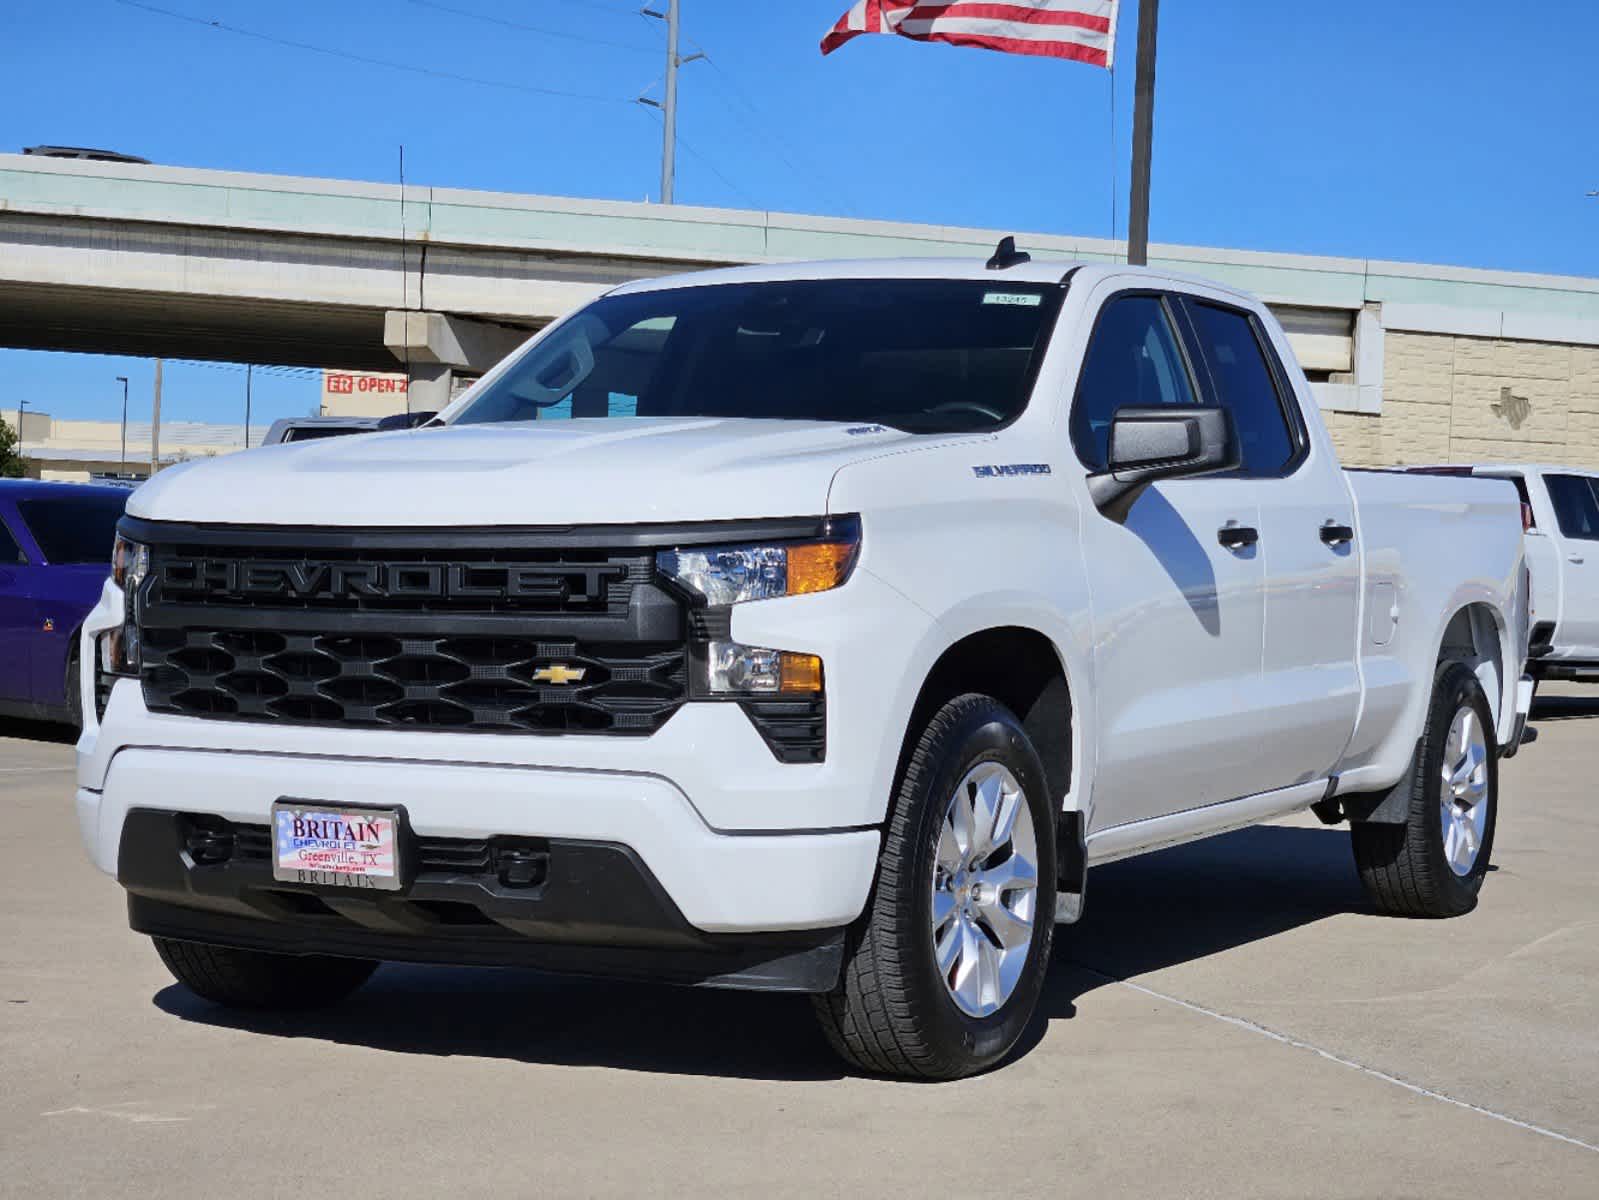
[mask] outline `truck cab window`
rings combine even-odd
[[[1281,475],[1296,453],[1296,444],[1272,369],[1268,364],[1252,320],[1246,313],[1195,301],[1189,307],[1220,403],[1230,410],[1240,446],[1243,476],[1265,477]]]
[[[1110,425],[1117,408],[1168,405],[1193,405],[1196,401],[1187,368],[1161,298],[1151,295],[1131,295],[1112,300],[1100,313],[1082,369],[1071,417],[1071,435],[1080,460],[1094,471],[1106,469]]]
[[[1546,482],[1562,535],[1568,538],[1583,540],[1599,540],[1599,502],[1596,498],[1592,479],[1583,475],[1547,475]]]

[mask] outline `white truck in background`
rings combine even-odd
[[[1343,471],[1282,331],[1262,303],[1228,288],[1150,270],[1032,262],[1003,245],[990,262],[884,261],[740,268],[622,286],[542,333],[424,428],[265,448],[165,471],[133,495],[104,597],[85,625],[77,811],[89,856],[127,890],[130,921],[190,989],[223,1005],[270,1007],[333,1002],[385,960],[521,965],[810,994],[834,1048],[863,1071],[948,1079],[988,1068],[1012,1049],[1041,997],[1056,922],[1082,917],[1092,866],[1304,810],[1351,823],[1356,863],[1374,904],[1388,912],[1447,917],[1473,908],[1491,859],[1501,759],[1518,747],[1528,707],[1526,577],[1517,493],[1502,481]]]
[[[1522,503],[1527,564],[1532,578],[1532,625],[1528,672],[1536,679],[1599,681],[1599,473],[1561,465],[1492,463],[1466,466],[1416,468],[1417,473],[1465,475],[1506,480],[1515,485]]]

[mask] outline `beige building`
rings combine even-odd
[[[19,435],[19,445],[29,478],[85,482],[92,479],[122,477],[146,478],[150,472],[151,448],[151,423],[129,421],[124,459],[121,421],[65,420],[31,409],[21,416],[14,410],[0,410],[0,415]],[[163,467],[196,458],[211,457],[245,448],[244,426],[187,422],[163,422],[160,435],[160,462]],[[251,426],[250,445],[259,445],[267,435],[267,426]]]
[[[1551,328],[1547,341],[1452,335],[1442,332],[1389,332],[1385,339],[1381,410],[1377,413],[1323,411],[1342,456],[1349,465],[1495,461],[1535,461],[1599,468],[1599,345],[1555,341],[1558,331]]]

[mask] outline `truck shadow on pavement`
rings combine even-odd
[[[1552,721],[1599,717],[1599,688],[1590,696],[1552,695],[1541,695],[1534,699],[1529,718],[1534,721]]]
[[[172,984],[153,996],[156,1007],[183,1020],[270,1036],[313,1039],[408,1054],[481,1057],[520,1062],[706,1076],[804,1081],[835,1079],[845,1074],[816,1027],[806,998],[559,977],[531,971],[387,965],[361,992],[337,1008],[293,1015],[225,1011]],[[1249,829],[1097,869],[1092,876],[1085,922],[1059,930],[1040,1015],[1012,1057],[1024,1055],[1041,1040],[1050,1022],[1074,1017],[1076,998],[1101,986],[1269,937],[1335,914],[1368,911],[1354,870],[1346,830],[1271,826]]]
[[[67,725],[43,721],[6,717],[0,717],[0,739],[13,739],[53,744],[72,745],[77,741],[77,730]]]

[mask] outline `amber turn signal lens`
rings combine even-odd
[[[787,552],[787,594],[793,596],[827,591],[841,586],[850,574],[859,542],[821,542],[790,546]]]
[[[785,693],[820,693],[823,689],[822,659],[814,655],[786,652],[781,652],[780,681],[780,692]]]

